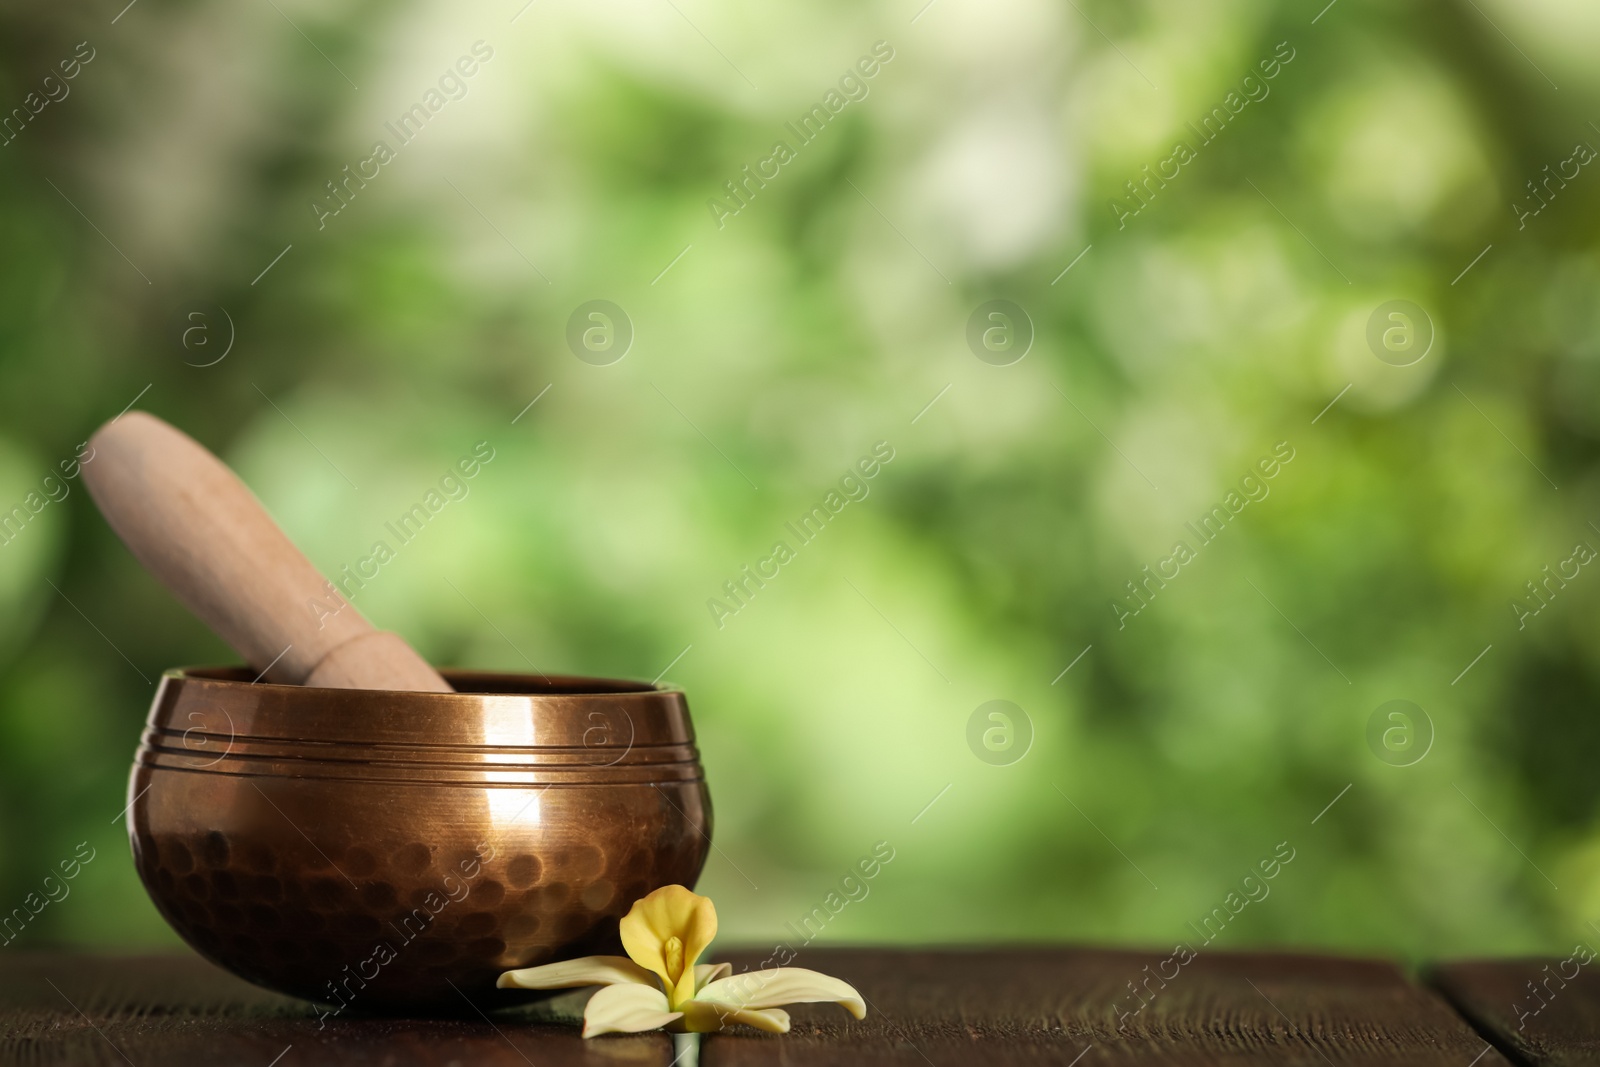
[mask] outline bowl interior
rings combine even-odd
[[[668,693],[676,690],[639,681],[596,678],[578,676],[512,673],[454,669],[442,669],[441,673],[459,693],[491,694],[606,695],[641,693]],[[247,667],[228,666],[182,668],[167,673],[174,676],[256,685],[255,678],[258,673]],[[299,686],[273,686],[303,693],[350,692],[346,690],[330,690]]]

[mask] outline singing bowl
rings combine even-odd
[[[259,684],[243,669],[196,668],[166,672],[155,697],[130,780],[128,829],[137,870],[158,911],[197,952],[251,982],[343,1010],[450,1012],[511,1004],[520,994],[493,988],[500,972],[580,955],[619,952],[618,921],[636,899],[664,884],[694,885],[710,847],[711,809],[683,693],[641,683],[569,677],[445,671],[457,693],[386,692]]]

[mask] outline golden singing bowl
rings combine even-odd
[[[637,898],[664,884],[694,885],[710,846],[712,815],[684,695],[642,683],[568,677],[445,671],[456,693],[388,692],[255,684],[243,669],[197,668],[166,672],[156,694],[131,776],[129,830],[136,867],[154,903],[173,928],[202,955],[254,983],[346,1011],[456,1011],[514,1003],[519,994],[493,988],[500,972],[585,954],[618,952],[617,921]]]

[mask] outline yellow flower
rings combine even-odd
[[[808,1002],[837,1002],[859,1020],[865,1016],[865,1002],[853,987],[835,978],[802,968],[771,968],[734,975],[730,964],[698,964],[699,957],[716,935],[717,919],[713,902],[679,885],[668,885],[635,902],[620,924],[621,939],[629,957],[593,956],[503,973],[496,984],[499,988],[551,989],[602,986],[589,1000],[584,1013],[583,1038],[611,1032],[635,1032],[663,1028],[679,1032],[712,1032],[738,1022],[776,1034],[790,1029],[789,1016],[778,1005]]]

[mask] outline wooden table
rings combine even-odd
[[[586,1064],[688,1066],[696,1054],[702,1067],[869,1064],[911,1065],[1050,1064],[1405,1065],[1415,1067],[1600,1064],[1600,965],[1536,959],[1442,965],[1418,983],[1388,962],[1299,955],[1206,953],[1181,963],[1169,954],[1070,948],[908,950],[808,949],[801,963],[853,982],[869,1003],[868,1018],[858,1023],[833,1005],[796,1007],[793,1032],[780,1038],[744,1030],[705,1037],[697,1049],[679,1047],[665,1034],[579,1039],[576,1027],[531,1021],[521,1011],[486,1017],[464,1002],[461,1017],[449,1019],[339,1019],[321,1029],[309,1005],[256,988],[192,956],[124,957],[41,952],[0,954],[0,1064],[295,1067],[329,1064],[541,1067]],[[737,968],[756,963],[766,953],[730,953]],[[1546,992],[1537,1002],[1526,983],[1531,981]]]

